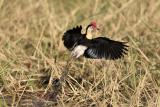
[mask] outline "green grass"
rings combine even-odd
[[[59,107],[63,106],[68,107],[73,106],[77,107],[78,106],[86,107],[90,106],[95,107],[102,107],[106,106],[111,107],[160,107],[160,34],[160,25],[159,21],[160,17],[160,0],[78,0],[27,0],[1,0],[0,3],[0,93],[1,97],[0,104],[6,106],[33,106],[37,107],[44,106],[55,106]],[[128,42],[129,48],[128,55],[121,59],[116,61],[100,60],[92,60],[83,58],[77,59],[71,58],[69,53],[63,45],[62,38],[64,31],[77,25],[83,25],[84,29],[92,20],[96,20],[101,29],[97,34],[114,39]]]

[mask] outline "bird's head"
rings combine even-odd
[[[96,27],[98,26],[97,25],[96,21],[93,21],[87,26],[86,31],[86,36],[88,39],[92,39],[92,33],[100,29]]]

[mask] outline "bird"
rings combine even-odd
[[[86,28],[85,33],[82,33],[82,27],[81,25],[74,27],[73,28],[66,31],[63,35],[62,40],[65,47],[70,51],[71,51],[71,56],[76,57],[74,58],[79,58],[80,56],[84,56],[85,58],[96,59],[105,59],[114,60],[119,59],[123,57],[127,54],[128,49],[128,45],[126,45],[127,42],[116,41],[106,37],[101,37],[93,38],[92,32],[96,31],[100,29],[97,27],[97,25],[96,21],[92,21]]]

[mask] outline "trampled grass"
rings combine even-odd
[[[15,106],[19,107],[24,106],[32,106],[36,107],[47,106],[68,107],[72,106],[79,107],[77,106],[88,107],[88,106],[95,107],[160,107],[160,20],[160,0],[78,0],[19,0],[1,0],[0,3],[0,93],[1,97],[0,104],[2,106]],[[78,25],[83,25],[84,29],[92,20],[96,20],[102,30],[97,34],[114,39],[128,42],[129,50],[128,55],[121,59],[116,61],[102,60],[92,60],[83,58],[77,59],[71,58],[69,52],[64,47],[61,39],[64,32],[68,29]]]

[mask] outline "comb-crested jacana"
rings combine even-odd
[[[92,21],[86,28],[86,30],[84,34],[80,33],[82,32],[82,27],[81,25],[76,27],[72,29],[67,30],[64,34],[62,39],[65,47],[71,51],[71,55],[77,58],[78,58],[83,55],[84,56],[87,58],[98,59],[103,59],[101,58],[107,59],[111,59],[113,60],[118,59],[122,57],[126,54],[127,54],[128,49],[127,48],[128,46],[123,42],[112,40],[108,38],[104,37],[100,37],[94,38],[92,40],[92,32],[96,30],[98,30],[97,25],[95,21]]]

